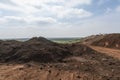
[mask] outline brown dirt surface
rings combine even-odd
[[[85,45],[91,45],[93,42],[98,41],[102,39],[107,35],[105,34],[100,34],[96,35],[92,35],[81,39],[80,42],[77,43],[87,44]]]
[[[109,34],[105,36],[103,36],[105,37],[101,39],[97,41],[95,41],[93,42],[92,45],[106,47],[111,48],[120,49],[120,34]]]
[[[24,62],[34,61],[37,62],[35,61],[40,62],[56,62],[69,55],[71,54],[65,49],[61,47],[57,44],[50,41],[44,38],[40,37],[38,38],[33,38],[25,42],[11,41],[4,41],[0,43],[0,61],[3,62],[13,62],[11,61],[15,62],[14,61],[22,63],[21,62],[25,63]]]
[[[120,80],[120,61],[118,58],[114,58],[109,55],[105,54],[103,54],[95,49],[90,48],[90,47],[83,44],[74,43],[72,44],[58,44],[50,41],[44,38],[40,37],[38,38],[33,38],[29,40],[24,42],[13,41],[1,41],[0,44],[0,80]]]
[[[108,55],[114,58],[116,58],[120,60],[120,50],[107,48],[95,46],[90,46],[91,48],[101,53],[107,54]]]

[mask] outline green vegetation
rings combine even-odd
[[[69,44],[72,43],[81,42],[79,41],[83,38],[47,38],[47,39],[57,43],[67,44],[65,43]],[[29,38],[18,38],[14,39],[3,39],[6,40],[15,40],[24,42],[25,41],[29,40]]]
[[[80,41],[82,39],[80,38],[50,38],[49,40],[53,41],[53,42],[65,44],[66,43],[70,44],[71,43],[75,43]]]

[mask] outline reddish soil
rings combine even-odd
[[[120,50],[107,48],[95,46],[90,46],[91,48],[99,52],[110,56],[114,58],[116,58],[120,60]]]
[[[106,47],[111,48],[120,49],[120,34],[110,34],[106,35],[103,39],[101,39],[92,43],[92,45]]]
[[[77,43],[87,44],[85,45],[91,45],[93,42],[98,41],[102,39],[107,35],[105,34],[100,34],[98,35],[92,35],[84,38],[80,40],[81,41]]]

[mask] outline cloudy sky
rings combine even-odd
[[[0,38],[26,38],[35,36],[54,37],[76,37],[87,36],[92,34],[107,33],[120,33],[120,0],[0,0]]]

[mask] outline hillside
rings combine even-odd
[[[93,42],[92,45],[105,47],[112,48],[120,49],[120,34],[109,34],[107,35],[106,35],[101,39]]]

